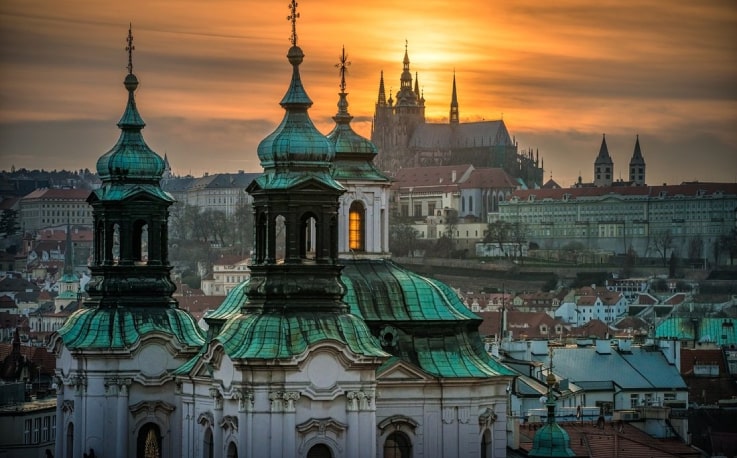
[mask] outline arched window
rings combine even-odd
[[[284,216],[278,215],[275,220],[274,254],[274,258],[277,262],[281,260],[282,261],[284,260],[286,253],[286,220]]]
[[[237,448],[234,442],[230,442],[230,443],[227,450],[226,458],[236,458],[238,457]]]
[[[330,449],[327,445],[323,444],[317,444],[310,448],[307,454],[307,458],[332,458],[332,453]]]
[[[469,196],[469,213],[473,213],[473,196]]]
[[[300,251],[299,254],[300,258],[305,259],[316,259],[316,251],[320,248],[316,246],[318,242],[317,218],[312,214],[305,214],[302,218],[300,231],[301,229],[299,244]]]
[[[214,458],[214,444],[212,430],[208,427],[205,431],[203,441],[203,454],[204,458]]]
[[[74,424],[70,423],[67,430],[66,439],[66,454],[67,458],[74,458]]]
[[[465,197],[462,197],[461,202],[461,212],[465,212]]]
[[[407,435],[399,431],[397,431],[390,434],[385,441],[383,449],[384,455],[383,453],[384,458],[411,458],[412,447],[411,443]]]
[[[482,435],[481,446],[481,451],[480,458],[490,458],[493,456],[492,451],[492,445],[491,432],[487,428]]]
[[[139,458],[161,458],[162,454],[161,449],[161,436],[159,428],[155,423],[146,423],[139,431],[137,441],[137,452],[136,456]]]
[[[132,243],[133,255],[133,261],[139,263],[144,261],[148,256],[148,226],[144,220],[136,220],[133,226],[133,239]]]
[[[365,251],[365,210],[360,201],[353,201],[349,210],[349,249],[353,251]]]

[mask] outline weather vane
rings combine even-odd
[[[298,5],[296,0],[292,0],[289,6],[291,13],[287,18],[287,20],[291,21],[292,27],[292,31],[291,35],[290,40],[293,46],[297,46],[296,20],[301,16],[296,10]]]
[[[346,84],[345,80],[345,76],[347,72],[347,67],[351,65],[351,62],[347,61],[347,56],[343,45],[341,57],[339,57],[340,61],[338,64],[335,64],[335,67],[339,69],[339,73],[341,77],[341,81],[340,86],[341,92],[345,92]]]
[[[135,48],[133,45],[132,24],[133,23],[129,23],[129,32],[127,38],[127,45],[125,49],[128,53],[128,66],[127,66],[129,74],[133,74],[132,53]]]

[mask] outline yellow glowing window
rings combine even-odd
[[[365,249],[364,245],[365,221],[365,212],[363,206],[358,202],[352,202],[349,212],[349,249],[355,251],[364,251]]]

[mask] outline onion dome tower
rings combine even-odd
[[[568,434],[555,420],[555,410],[556,404],[553,389],[556,382],[556,378],[552,371],[552,348],[550,351],[550,371],[546,378],[546,382],[548,389],[546,404],[547,410],[547,423],[537,431],[533,439],[533,446],[528,455],[531,457],[572,457],[576,455],[570,447],[570,439]]]
[[[333,118],[336,124],[327,137],[336,152],[332,165],[332,176],[346,188],[347,192],[341,196],[339,211],[339,255],[351,259],[379,254],[388,257],[388,226],[382,224],[388,212],[388,191],[391,184],[388,178],[377,169],[373,162],[378,150],[372,142],[356,133],[349,124],[353,118],[349,113],[346,89],[346,78],[347,68],[350,64],[343,48],[338,66],[340,73],[340,89],[337,114]]]
[[[630,171],[629,176],[629,180],[633,185],[644,186],[646,182],[645,177],[646,166],[644,158],[641,151],[639,140],[639,135],[637,135],[633,155],[630,161],[629,166]]]
[[[594,186],[601,187],[611,186],[612,184],[614,173],[614,166],[613,161],[609,154],[607,145],[606,143],[605,134],[603,134],[602,143],[597,157],[594,166],[595,171],[594,176]]]
[[[60,405],[74,405],[73,410],[57,410],[57,425],[68,433],[57,437],[56,456],[62,456],[62,450],[69,450],[75,456],[81,456],[83,450],[114,448],[118,456],[128,456],[129,445],[164,447],[170,451],[174,444],[162,442],[162,434],[172,419],[174,390],[172,371],[198,352],[204,342],[203,335],[192,316],[180,309],[172,295],[176,287],[171,280],[167,249],[167,228],[168,208],[175,200],[158,185],[165,168],[165,161],[147,146],[140,132],[145,125],[136,107],[134,93],[139,83],[132,66],[133,37],[130,28],[127,39],[128,71],[123,83],[129,95],[126,108],[118,124],[121,134],[115,146],[97,161],[97,171],[102,181],[101,187],[91,193],[87,201],[92,208],[94,229],[93,260],[90,266],[92,280],[86,286],[87,298],[80,309],[70,316],[51,341],[56,355]],[[157,412],[158,421],[144,422],[149,407]],[[141,427],[134,432],[129,425]]]

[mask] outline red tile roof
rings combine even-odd
[[[737,195],[737,183],[684,183],[680,185],[650,186],[639,186],[585,187],[581,188],[539,189],[517,190],[511,195],[522,200],[527,200],[531,194],[537,199],[543,199],[548,198],[560,201],[566,193],[570,199],[589,197],[602,197],[608,195],[649,197],[656,197],[663,195],[667,197],[682,196],[697,196],[700,192],[708,196],[721,192],[728,195]]]
[[[79,189],[73,189],[41,188],[33,191],[22,198],[23,200],[38,199],[68,200],[77,201],[85,201],[91,193],[91,190]]]

